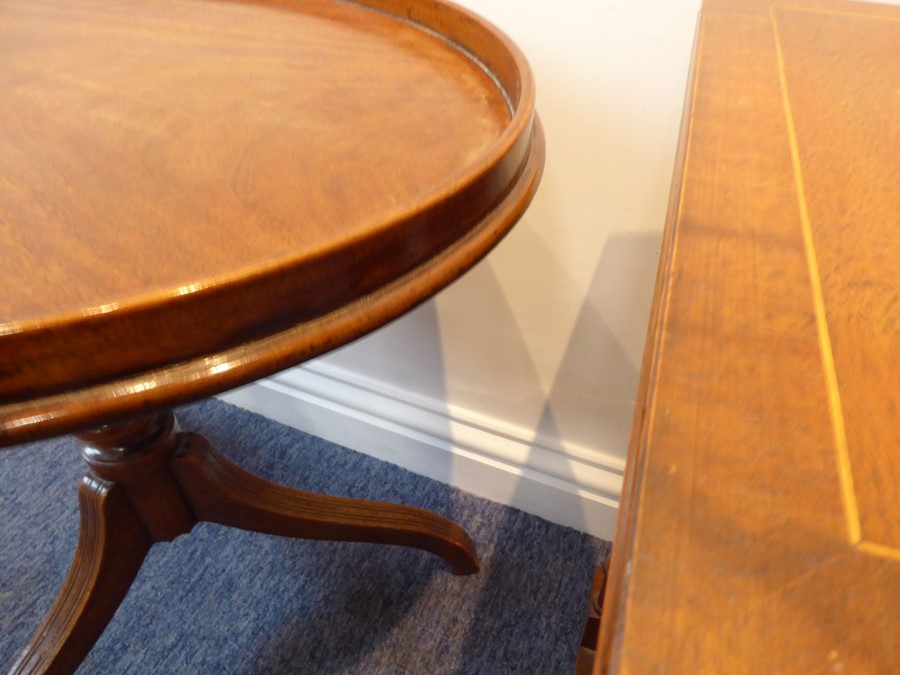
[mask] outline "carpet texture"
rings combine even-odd
[[[215,400],[179,410],[182,428],[204,433],[220,451],[248,470],[279,483],[330,494],[403,503],[433,510],[463,525],[478,546],[483,568],[477,576],[453,577],[438,557],[417,550],[366,544],[293,540],[202,523],[190,534],[152,548],[132,589],[78,673],[225,673],[504,674],[567,675],[573,671],[593,571],[609,550],[607,543],[504,506],[481,499]],[[70,565],[76,544],[78,520],[76,491],[83,469],[76,440],[66,438],[0,451],[0,671],[6,672],[51,605]]]

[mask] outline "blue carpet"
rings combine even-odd
[[[606,554],[608,544],[578,532],[467,494],[215,400],[180,410],[181,427],[206,434],[218,449],[243,467],[273,481],[313,491],[420,506],[449,517],[467,530],[479,548],[483,568],[477,576],[453,577],[438,557],[417,550],[366,544],[293,540],[203,524],[175,542],[153,546],[132,589],[78,673],[229,673],[500,674],[569,675],[574,667],[593,570]],[[69,567],[77,541],[76,488],[83,470],[76,440],[56,439],[0,452],[0,671],[6,672],[49,608]]]

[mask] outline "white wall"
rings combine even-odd
[[[548,152],[544,178],[533,205],[511,235],[477,268],[425,306],[377,333],[265,384],[229,396],[231,400],[286,422],[467,489],[605,537],[611,537],[649,311],[699,0],[562,0],[553,4],[537,0],[464,0],[460,3],[495,23],[521,47],[536,73],[539,112],[546,131]]]

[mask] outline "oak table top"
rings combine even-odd
[[[707,0],[701,15],[677,166],[639,395],[596,667],[600,673],[890,673],[900,667],[900,262],[900,8],[850,2]]]
[[[139,410],[182,403],[257,379],[329,350],[387,322],[449,283],[484,254],[513,225],[534,192],[543,162],[542,138],[534,116],[534,85],[520,50],[491,26],[462,8],[421,0],[255,0],[127,0],[113,4],[99,0],[21,0],[0,6],[0,351],[0,445],[71,431]]]

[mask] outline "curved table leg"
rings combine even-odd
[[[179,432],[171,411],[78,434],[84,444],[82,453],[90,469],[80,488],[81,528],[75,559],[61,591],[47,618],[14,666],[12,673],[72,673],[94,644],[126,594],[153,542],[169,541],[190,531],[196,523],[203,520],[265,533],[304,538],[370,542],[403,545],[432,552],[442,557],[456,574],[471,574],[479,569],[475,549],[468,535],[457,524],[428,511],[399,505],[317,495],[276,485],[246,472],[222,457],[201,435]]]
[[[131,506],[122,487],[87,476],[79,487],[80,523],[79,539],[73,563],[55,603],[31,641],[12,668],[11,673],[70,673],[74,671],[99,637],[128,591],[152,543],[150,536]]]
[[[462,528],[448,520],[426,510],[389,503],[366,501],[310,493],[277,485],[250,474],[224,458],[200,435],[182,433],[182,445],[172,461],[172,467],[197,519],[253,531],[299,538],[367,542],[408,546],[431,552],[443,558],[455,574],[471,574],[478,571],[478,562],[474,544]]]

